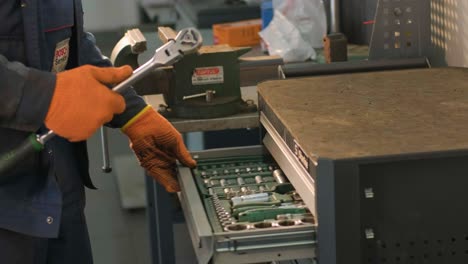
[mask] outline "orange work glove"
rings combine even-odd
[[[175,172],[176,158],[184,165],[192,168],[196,166],[196,162],[191,157],[183,142],[181,135],[167,120],[154,110],[151,106],[147,106],[121,129],[130,138],[130,146],[140,161],[140,165],[146,169],[150,175],[158,181],[169,192],[176,192],[180,191],[180,187],[176,178]]]
[[[56,81],[55,90],[52,99],[45,121],[46,126],[57,134],[71,141],[81,141],[90,137],[98,128],[112,119],[114,114],[122,113],[125,109],[125,102],[122,96],[117,93],[110,90],[106,85],[120,83],[132,74],[132,69],[128,66],[117,68],[103,68],[86,65],[56,74]]]

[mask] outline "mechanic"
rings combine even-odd
[[[109,60],[104,57],[95,45],[93,36],[83,31],[83,14],[81,0],[1,0],[0,5],[0,78],[3,83],[0,87],[0,154],[19,146],[32,133],[43,133],[51,129],[58,135],[47,143],[43,152],[33,154],[5,175],[0,175],[0,262],[26,264],[84,264],[93,263],[89,238],[84,214],[85,198],[84,186],[94,189],[88,171],[88,159],[85,141],[102,125],[121,129],[129,138],[131,147],[142,165],[169,192],[175,192],[180,189],[174,174],[176,158],[189,167],[197,165],[187,150],[180,135],[169,122],[147,105],[131,88],[121,96],[107,88],[124,80],[132,74],[131,67],[112,68]]]

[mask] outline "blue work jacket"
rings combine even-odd
[[[82,4],[80,0],[1,0],[0,5],[0,78],[3,82],[0,86],[0,153],[4,153],[16,147],[31,134],[46,131],[43,123],[54,92],[56,76],[51,71],[59,42],[69,39],[69,57],[66,70],[86,64],[106,67],[111,65],[95,45],[92,35],[84,32]],[[54,237],[58,236],[62,205],[72,201],[63,201],[63,192],[68,193],[69,200],[83,199],[84,185],[94,188],[89,176],[86,142],[71,143],[61,137],[56,137],[46,144],[44,151],[31,155],[14,169],[5,175],[0,175],[0,228],[39,237]],[[115,116],[108,126],[121,127],[147,104],[131,90],[124,94],[127,107],[123,114]]]

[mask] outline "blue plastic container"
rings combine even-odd
[[[273,9],[273,4],[271,0],[266,0],[262,2],[261,9],[262,27],[262,29],[268,26],[273,17],[274,12]]]

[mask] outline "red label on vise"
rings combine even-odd
[[[224,75],[223,66],[213,66],[211,67],[204,67],[196,68],[193,70],[192,79],[192,85],[200,85],[209,84],[224,83]]]
[[[220,71],[219,68],[198,68],[200,69],[195,69],[195,74],[198,75],[208,75],[219,74]]]

